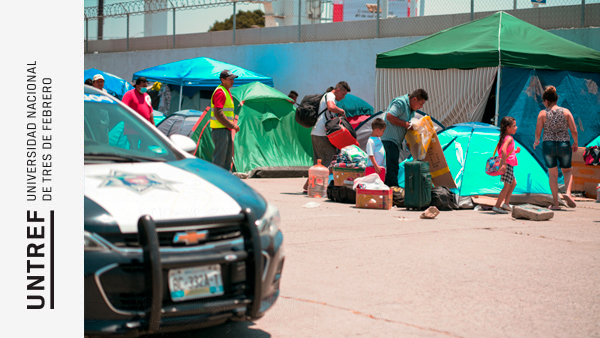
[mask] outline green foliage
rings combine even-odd
[[[251,26],[265,27],[265,22],[264,13],[260,10],[253,11],[239,11],[236,16],[236,29],[255,28]],[[233,30],[233,15],[229,16],[231,17],[221,22],[217,21],[210,27],[209,31]]]

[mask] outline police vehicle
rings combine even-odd
[[[196,145],[191,139],[180,135],[167,138],[138,114],[115,98],[92,87],[84,86],[84,177],[85,181],[84,224],[84,299],[85,335],[137,336],[147,334],[190,330],[222,323],[228,320],[253,320],[261,317],[277,300],[284,258],[282,246],[283,236],[278,227],[280,220],[277,209],[251,188],[225,170],[188,154]]]

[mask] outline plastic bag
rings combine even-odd
[[[420,119],[414,118],[410,119],[410,124],[413,130],[408,130],[405,137],[411,149],[411,153],[414,155],[415,148],[417,153],[414,157],[420,161],[424,160],[429,146],[431,142],[432,138],[435,133],[435,129],[432,120],[428,115]]]
[[[357,178],[354,180],[353,189],[356,190],[357,188],[371,190],[389,190],[389,188],[381,179],[377,173],[375,173],[362,177]]]

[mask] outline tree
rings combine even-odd
[[[261,27],[265,27],[265,22],[264,13],[260,10],[256,10],[254,11],[239,11],[236,16],[236,29],[255,28],[256,26]],[[217,21],[210,27],[209,31],[233,30],[233,15],[229,16],[231,17],[221,22]]]

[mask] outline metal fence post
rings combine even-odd
[[[581,11],[581,28],[584,28],[585,26],[585,0],[582,0]]]
[[[302,41],[301,40],[301,1],[303,0],[298,0],[298,42]]]
[[[516,10],[517,8],[517,0],[514,0],[513,3],[513,9]]]
[[[85,52],[88,53],[89,51],[89,20],[86,16],[85,21],[85,30],[86,34],[85,43]]]
[[[234,0],[233,3],[233,45],[237,44],[236,43],[236,1]]]
[[[127,36],[126,34],[127,40],[127,51],[129,51],[129,12],[127,15],[127,26],[126,30],[127,30],[126,32]]]
[[[125,50],[129,51],[129,13],[125,7],[124,7],[122,3],[121,6],[126,13],[127,13],[126,16],[126,37],[127,49]]]
[[[380,38],[380,0],[377,0],[377,6],[376,10],[377,18],[377,28],[376,32],[377,34],[377,38]]]
[[[474,17],[474,0],[471,0],[471,21],[473,21]]]
[[[173,9],[173,48],[175,48],[176,28],[175,30],[176,24],[176,8],[172,2],[173,1],[169,0],[169,2],[171,5]]]
[[[175,48],[176,44],[176,10],[177,9],[173,8],[173,48]]]

